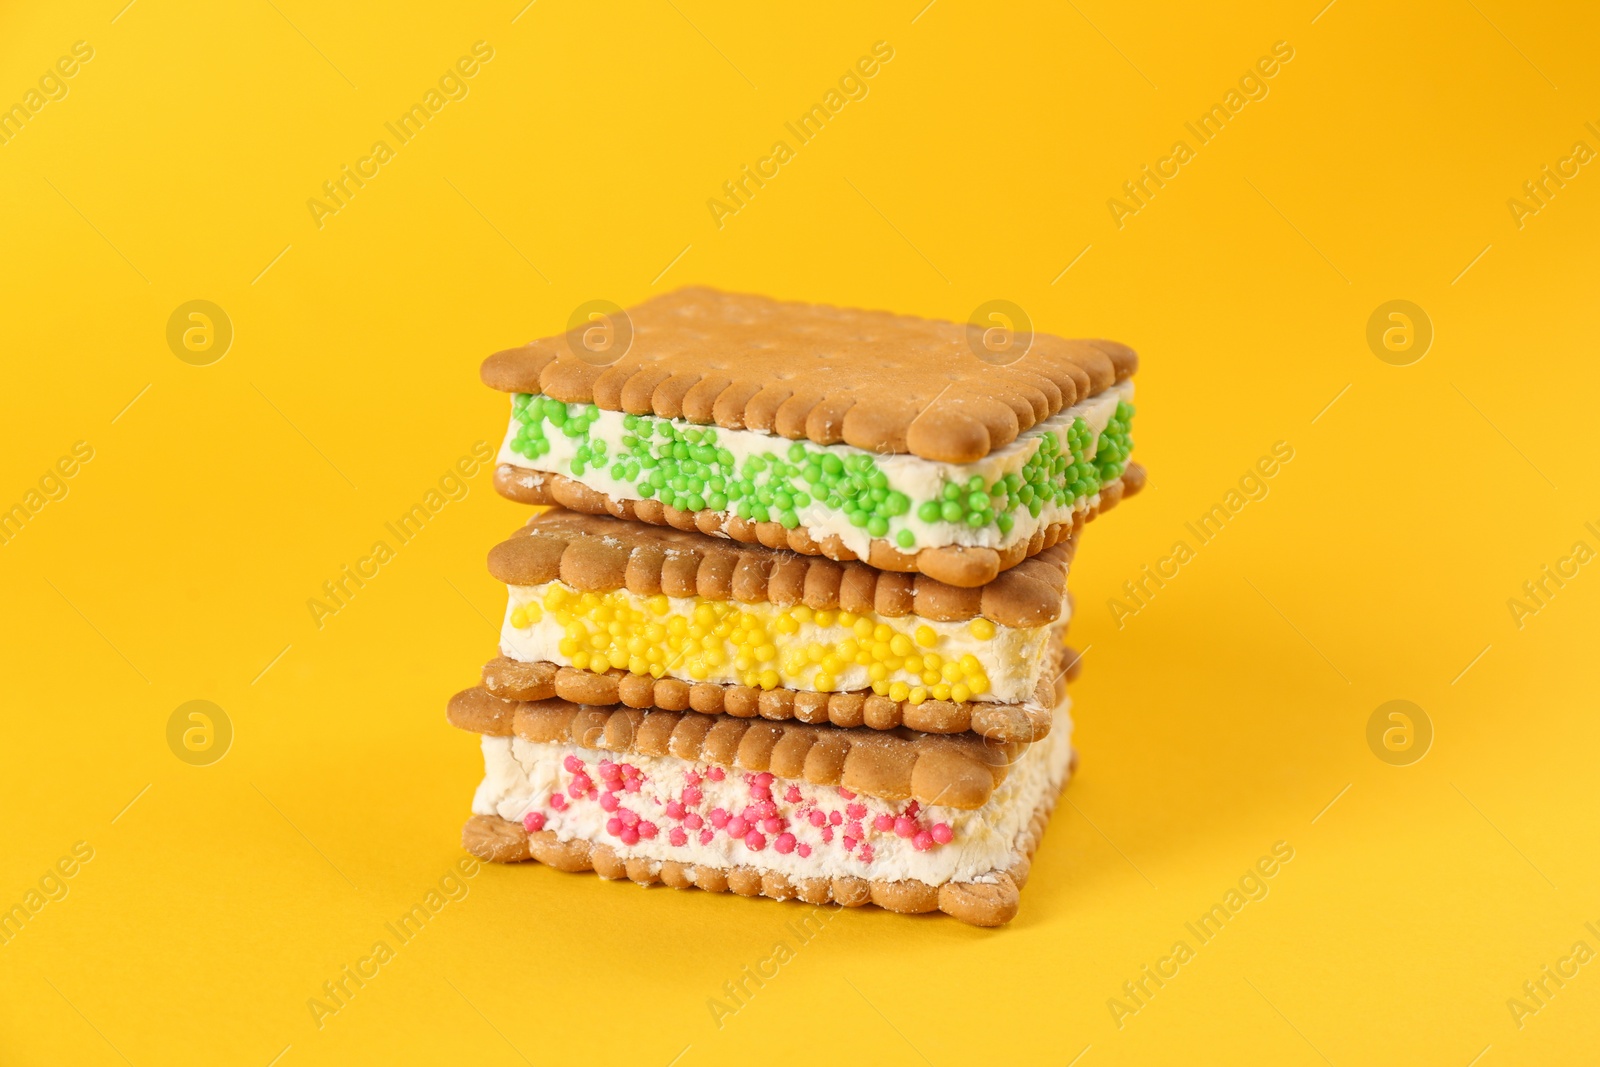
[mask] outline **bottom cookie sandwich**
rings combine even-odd
[[[1075,761],[1063,681],[1053,731],[1033,745],[1000,745],[977,738],[741,720],[655,710],[589,708],[559,701],[504,701],[481,689],[467,690],[450,703],[453,724],[482,734],[486,771],[462,837],[465,848],[486,861],[534,860],[565,871],[594,871],[604,878],[849,906],[871,903],[898,913],[942,912],[975,925],[998,926],[1014,918],[1031,857]]]

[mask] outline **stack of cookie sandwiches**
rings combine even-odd
[[[1041,336],[996,358],[964,325],[689,288],[487,359],[481,377],[511,397],[511,421],[495,474],[500,493],[523,504],[548,505],[489,553],[489,571],[509,589],[498,655],[483,668],[481,684],[451,698],[449,721],[481,736],[486,768],[463,838],[484,860],[527,861],[652,884],[912,912],[941,911],[977,925],[1001,925],[1015,914],[1032,853],[1074,761],[1066,688],[1077,658],[1063,642],[1071,608],[1067,578],[1082,523],[1142,487],[1143,469],[1129,462],[1134,352],[1119,344]]]

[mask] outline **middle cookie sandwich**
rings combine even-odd
[[[485,688],[506,700],[541,700],[555,697],[587,705],[623,705],[887,730],[902,726],[928,733],[974,732],[995,741],[1035,742],[1049,732],[1056,680],[1067,665],[1062,639],[1071,609],[1065,582],[1076,541],[1069,538],[978,588],[959,588],[919,575],[880,571],[860,563],[845,563],[558,509],[542,513],[489,553],[489,570],[510,592],[499,657],[484,669]]]

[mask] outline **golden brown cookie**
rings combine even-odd
[[[616,499],[565,476],[502,463],[495,470],[495,487],[506,498],[531,505],[550,505],[576,512],[701,533],[742,543],[848,563],[862,560],[835,535],[818,540],[803,525],[790,530],[775,522],[749,522],[730,514],[707,510],[687,512],[665,507],[660,501]],[[984,586],[1023,561],[1072,540],[1084,524],[1144,487],[1147,475],[1140,463],[1130,463],[1119,478],[1101,487],[1096,503],[1074,514],[1071,522],[1054,523],[1039,530],[1029,540],[1019,541],[1005,549],[955,546],[925,547],[913,553],[904,552],[886,540],[873,540],[865,562],[880,572],[919,574],[953,587],[970,588]]]

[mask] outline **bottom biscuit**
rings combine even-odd
[[[488,770],[463,833],[463,846],[481,859],[507,863],[531,859],[565,871],[593,870],[604,878],[845,906],[869,904],[902,913],[942,912],[974,925],[999,926],[1014,918],[1032,854],[1075,762],[1064,700],[1050,738],[1027,749],[989,801],[976,811],[887,801],[843,790],[666,757],[630,757],[632,762],[614,762],[602,751],[488,735],[482,738]]]

